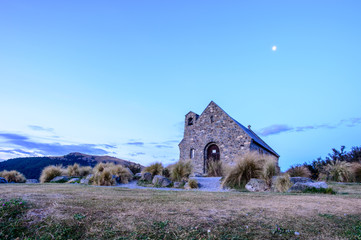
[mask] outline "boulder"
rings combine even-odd
[[[317,188],[315,189],[326,188],[324,189],[328,188],[328,185],[324,182],[297,182],[287,191],[290,192],[301,192],[309,188]]]
[[[1,177],[0,178],[0,183],[8,183],[8,182],[5,178]]]
[[[265,181],[265,180],[253,178],[251,178],[249,182],[245,185],[245,187],[248,191],[255,192],[261,192],[269,190],[269,188]]]
[[[134,177],[136,179],[140,179],[142,177],[142,173],[136,173]]]
[[[155,175],[152,181],[153,186],[154,185],[158,185],[164,187],[169,187],[172,183],[173,182],[169,179],[165,177],[160,175]]]
[[[27,179],[25,183],[28,184],[36,184],[40,182],[36,179]]]
[[[128,168],[125,169],[130,173],[131,177],[131,179],[134,179],[134,175],[132,171]]]
[[[290,180],[292,184],[299,183],[297,182],[304,183],[313,182],[310,178],[302,177],[290,177]]]
[[[54,178],[49,182],[54,183],[64,183],[68,181],[70,179],[66,176],[58,176]]]
[[[89,180],[93,177],[93,174],[91,174],[87,175],[84,179],[83,177],[80,181],[80,184],[87,184],[85,185],[89,184]]]
[[[174,182],[173,187],[175,188],[179,188],[183,186],[184,184],[184,182]]]
[[[75,183],[81,179],[79,178],[72,178],[66,183]]]
[[[142,172],[142,176],[140,180],[148,182],[152,182],[152,174],[148,172],[144,172],[143,174]]]

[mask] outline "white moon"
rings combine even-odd
[[[272,51],[276,51],[277,50],[277,46],[273,45],[275,46],[272,46]]]

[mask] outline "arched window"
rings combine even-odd
[[[188,126],[193,125],[193,118],[191,117],[189,118],[188,119]]]
[[[214,119],[213,114],[210,118],[212,124],[214,121]]]
[[[195,149],[192,148],[190,151],[190,158],[193,159],[195,155]]]

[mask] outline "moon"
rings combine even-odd
[[[277,50],[277,46],[273,45],[275,46],[272,46],[272,51],[276,51]]]

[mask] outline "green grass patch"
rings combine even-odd
[[[302,191],[304,193],[313,193],[317,194],[315,193],[326,194],[334,194],[338,193],[331,188],[319,188],[311,187],[313,188],[308,188]]]

